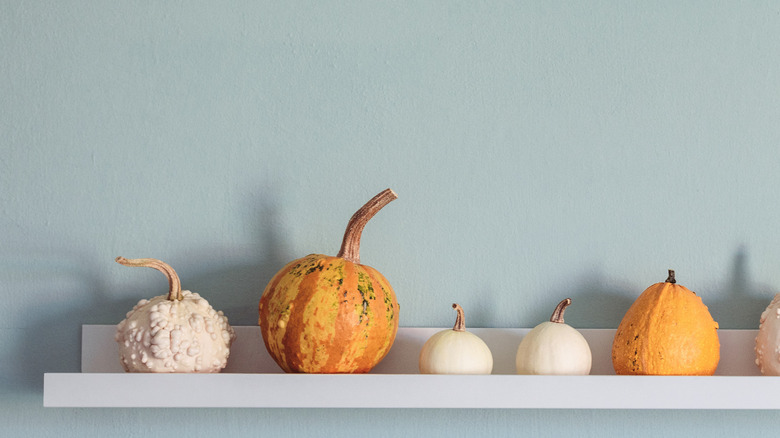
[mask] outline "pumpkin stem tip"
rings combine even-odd
[[[675,271],[671,269],[669,269],[668,272],[668,277],[665,282],[673,284],[677,283],[676,282],[675,275]]]
[[[564,323],[564,314],[565,310],[572,302],[571,298],[566,298],[560,302],[559,302],[551,316],[549,321],[556,323]]]
[[[169,281],[169,287],[168,300],[174,301],[183,299],[181,284],[178,276],[171,266],[160,260],[149,258],[126,259],[126,258],[120,256],[115,258],[116,262],[125,266],[136,267],[147,267],[155,269],[163,273]]]
[[[455,324],[452,330],[461,332],[465,331],[465,319],[464,312],[461,306],[457,303],[453,303],[452,307],[457,311],[457,315]]]

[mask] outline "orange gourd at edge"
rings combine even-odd
[[[655,284],[646,289],[629,308],[616,331],[612,348],[612,361],[616,374],[661,375],[713,375],[720,360],[720,346],[717,331],[718,323],[714,321],[702,299],[693,292],[683,286],[676,284],[674,271],[669,269],[669,276],[665,282]]]

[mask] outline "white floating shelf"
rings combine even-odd
[[[392,351],[371,373],[360,375],[315,375],[283,373],[266,352],[257,326],[236,327],[237,339],[232,348],[228,366],[221,374],[158,374],[124,373],[119,364],[117,345],[113,339],[115,327],[111,325],[85,325],[82,334],[82,373],[48,373],[44,375],[44,407],[153,407],[356,408],[554,408],[577,409],[780,409],[780,400],[774,394],[780,391],[780,377],[760,376],[754,361],[753,347],[756,330],[720,330],[721,360],[715,376],[616,376],[612,369],[610,353],[614,329],[581,329],[593,351],[593,367],[590,376],[520,376],[514,374],[514,357],[517,346],[528,329],[468,329],[486,341],[494,355],[494,374],[480,376],[420,375],[416,366],[422,343],[441,328],[400,328]]]

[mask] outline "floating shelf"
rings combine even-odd
[[[773,395],[780,390],[780,377],[760,376],[754,361],[753,347],[756,330],[720,330],[721,360],[715,376],[616,376],[612,369],[610,353],[614,329],[581,329],[593,351],[593,366],[590,376],[520,376],[514,374],[514,357],[517,346],[529,329],[469,329],[488,343],[494,355],[493,375],[420,375],[417,368],[419,351],[426,339],[443,328],[400,328],[394,345],[387,357],[367,375],[315,375],[283,373],[266,352],[258,326],[235,326],[237,336],[227,368],[220,374],[160,374],[124,373],[120,367],[113,325],[84,325],[82,333],[82,373],[48,373],[44,375],[44,407],[161,407],[348,408],[553,408],[576,409],[780,409],[780,399]]]

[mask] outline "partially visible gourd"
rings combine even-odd
[[[566,298],[557,305],[551,316],[550,320],[539,324],[526,334],[521,341],[516,354],[516,369],[518,374],[549,375],[586,375],[590,373],[592,362],[592,353],[587,341],[580,332],[564,322],[564,311],[572,302],[570,298]]]
[[[719,324],[714,321],[702,299],[690,290],[676,283],[674,270],[670,270],[666,282],[653,284],[643,292],[630,307],[623,318],[615,334],[612,349],[612,361],[616,374],[665,375],[713,375],[718,365],[720,356],[720,347],[717,330]]]
[[[493,358],[490,349],[481,338],[466,330],[464,312],[461,306],[457,304],[451,305],[457,312],[456,321],[453,328],[437,332],[426,341],[421,350],[419,360],[419,371],[424,374],[491,374],[493,366]]]
[[[763,375],[767,375],[776,376],[780,375],[780,294],[776,294],[770,303],[760,316],[760,323],[758,332],[755,341],[756,364]]]
[[[125,266],[153,268],[163,273],[169,281],[169,293],[165,295],[140,300],[117,326],[115,339],[119,346],[120,363],[126,372],[142,372],[179,373],[195,372],[210,373],[219,372],[226,366],[230,347],[236,336],[225,315],[220,311],[215,311],[209,303],[197,293],[182,289],[178,275],[169,265],[159,260],[147,258],[139,259],[126,259],[118,256],[115,261]]]
[[[260,300],[258,321],[266,348],[273,359],[286,372],[323,373],[366,373],[385,357],[392,345],[397,331],[399,306],[392,288],[386,278],[374,268],[360,263],[359,248],[362,231],[369,220],[382,208],[398,197],[392,190],[386,189],[374,197],[354,214],[347,225],[340,250],[336,257],[314,254],[292,261],[276,273],[267,285]]]

